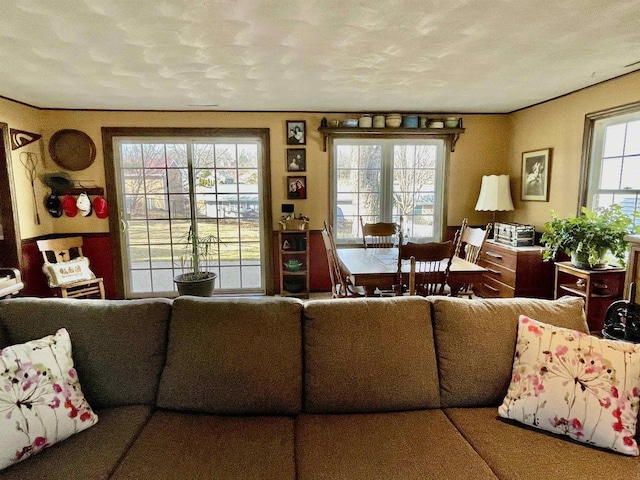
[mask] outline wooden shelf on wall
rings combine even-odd
[[[465,128],[362,128],[358,127],[348,128],[337,128],[321,127],[317,130],[323,135],[323,151],[327,152],[327,142],[329,137],[336,136],[342,137],[346,136],[363,137],[379,136],[382,138],[396,138],[409,137],[417,135],[424,136],[432,136],[436,138],[445,138],[449,146],[451,152],[455,152],[455,146],[459,138],[460,134],[464,133]]]

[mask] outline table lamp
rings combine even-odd
[[[512,200],[510,190],[510,179],[509,175],[485,175],[482,179],[481,189],[475,209],[478,211],[493,211],[493,222],[495,226],[496,211],[510,211],[515,209]]]

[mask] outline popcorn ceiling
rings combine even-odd
[[[0,95],[42,108],[91,109],[198,110],[194,105],[219,105],[208,109],[262,111],[353,111],[510,112],[629,72],[639,66],[623,67],[640,60],[640,3],[636,0],[447,0],[387,0],[383,1],[337,0],[24,0],[4,3],[0,23],[0,62],[3,74]]]

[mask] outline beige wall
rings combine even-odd
[[[509,115],[462,115],[466,131],[460,138],[450,158],[448,194],[448,225],[459,225],[465,216],[473,224],[481,224],[492,220],[492,213],[473,211],[483,175],[507,173],[511,175],[512,194],[516,210],[497,214],[497,219],[535,225],[538,231],[542,230],[552,208],[564,216],[574,214],[577,208],[584,121],[586,114],[640,100],[640,71]],[[285,179],[287,175],[285,163],[286,147],[285,120],[305,120],[307,124],[307,163],[308,199],[295,201],[297,211],[311,217],[311,229],[320,229],[328,214],[329,169],[328,156],[321,148],[322,139],[317,129],[322,117],[341,118],[345,114],[230,112],[99,112],[87,111],[42,111],[0,98],[0,121],[8,123],[10,127],[42,134],[45,147],[53,133],[64,128],[79,129],[91,136],[97,146],[97,156],[94,164],[86,170],[69,173],[74,179],[94,181],[98,186],[104,186],[104,171],[101,132],[102,126],[159,127],[226,127],[269,128],[271,141],[272,183],[274,229],[280,214],[280,204],[286,201]],[[18,199],[21,238],[30,238],[50,233],[108,232],[108,221],[99,219],[95,216],[52,219],[44,209],[43,202],[49,190],[37,180],[36,186],[41,225],[35,225],[30,185],[19,159],[20,152],[31,151],[40,154],[40,144],[36,143],[12,152],[12,162]],[[520,197],[522,152],[553,147],[549,202],[521,202]],[[44,165],[40,164],[39,171],[60,171],[46,152]]]
[[[12,128],[20,128],[42,134],[45,146],[56,131],[62,129],[77,129],[86,133],[94,140],[97,150],[96,161],[87,169],[76,172],[68,172],[72,178],[105,186],[105,180],[101,134],[101,127],[173,127],[270,128],[272,177],[272,199],[274,226],[280,217],[281,203],[294,203],[296,211],[311,217],[311,229],[321,229],[323,220],[328,219],[329,166],[328,153],[322,152],[322,139],[317,129],[323,116],[330,118],[343,118],[346,114],[306,113],[210,112],[122,112],[78,111],[42,111],[21,106],[22,118],[3,120],[3,112],[0,112],[0,121],[7,121]],[[459,225],[464,217],[468,217],[472,224],[490,222],[491,214],[474,210],[483,174],[506,173],[508,169],[510,123],[506,115],[463,115],[466,131],[460,138],[450,159],[448,198],[448,225]],[[307,124],[307,166],[308,200],[292,201],[286,200],[286,120],[305,120]],[[41,204],[49,190],[37,181],[43,226],[35,227],[32,211],[20,209],[21,236],[26,239],[50,233],[108,232],[108,219],[99,219],[95,216],[52,219]],[[17,185],[19,202],[23,204],[30,199],[30,187],[23,179]],[[50,172],[60,171],[59,167],[52,161],[47,151],[45,155],[46,169]],[[18,157],[14,152],[14,164]]]
[[[584,124],[586,114],[638,101],[640,100],[640,71],[574,93],[552,101],[511,114],[510,118],[512,131],[510,146],[509,166],[512,177],[512,192],[516,209],[509,217],[516,222],[535,225],[538,231],[543,231],[545,222],[550,220],[550,210],[554,209],[562,216],[575,215],[578,209],[579,185]],[[520,202],[521,168],[522,152],[553,147],[549,202]]]

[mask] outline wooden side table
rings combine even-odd
[[[585,301],[585,310],[589,331],[600,334],[603,327],[607,309],[613,302],[622,298],[625,278],[625,268],[609,267],[601,269],[588,270],[575,267],[569,262],[555,262],[555,298],[565,295],[572,295],[582,297]]]

